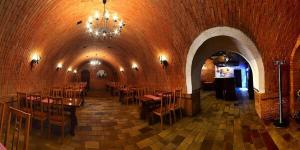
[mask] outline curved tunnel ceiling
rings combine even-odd
[[[133,61],[141,67],[138,73],[130,71],[129,76],[148,82],[154,81],[158,83],[167,80],[168,84],[173,84],[177,86],[184,86],[185,80],[184,70],[188,49],[194,39],[204,30],[217,26],[230,26],[242,30],[254,41],[264,58],[268,56],[269,50],[284,51],[279,53],[274,53],[276,57],[289,55],[300,31],[299,26],[299,1],[259,1],[247,0],[238,2],[223,0],[201,1],[171,0],[108,0],[107,9],[117,13],[125,21],[126,25],[120,37],[110,41],[97,41],[87,35],[85,28],[85,23],[88,17],[94,13],[96,9],[102,10],[102,6],[98,0],[30,0],[23,1],[17,0],[0,0],[0,12],[1,26],[0,31],[2,44],[0,47],[2,52],[0,56],[7,64],[2,63],[0,70],[8,70],[12,65],[14,70],[7,73],[2,72],[4,80],[10,78],[10,74],[29,74],[28,83],[35,81],[33,75],[49,75],[49,77],[37,77],[38,79],[49,80],[55,71],[50,72],[46,68],[54,68],[58,62],[63,61],[65,66],[78,65],[88,59],[83,58],[99,50],[104,55],[103,59],[117,69],[121,66],[129,70]],[[30,55],[35,52],[39,52],[42,58],[40,68],[39,66],[32,73],[27,65],[30,60]],[[166,53],[171,64],[167,70],[162,70],[158,58],[160,53]],[[15,75],[14,79],[16,83],[23,81],[22,77]],[[7,81],[3,81],[2,85],[8,85]],[[81,25],[77,25],[78,21],[82,21]],[[18,71],[18,67],[25,68]],[[137,74],[144,75],[140,78]]]

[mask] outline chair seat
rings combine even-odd
[[[161,115],[163,115],[169,113],[169,109],[166,109],[158,108],[154,110],[153,109],[153,113],[160,116]]]

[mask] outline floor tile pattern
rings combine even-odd
[[[34,128],[30,141],[30,149],[56,150],[59,149],[69,150],[98,149],[108,150],[109,149],[122,149],[126,150],[145,149],[162,149],[166,150],[171,149],[212,150],[218,150],[223,149],[227,150],[236,149],[240,150],[263,149],[275,150],[278,149],[300,149],[300,125],[292,121],[289,128],[281,129],[276,128],[269,122],[260,120],[255,111],[253,101],[240,97],[240,101],[225,101],[215,99],[214,93],[202,93],[201,108],[201,113],[193,117],[186,117],[176,122],[172,127],[165,123],[165,129],[161,131],[158,123],[152,126],[148,125],[146,121],[139,119],[139,109],[137,105],[122,105],[118,102],[118,98],[109,96],[106,92],[97,92],[90,92],[86,100],[85,106],[79,109],[77,113],[79,123],[74,137],[68,136],[64,139],[64,144],[60,144],[60,137],[58,128],[51,138],[47,138],[46,134],[41,134],[38,128]]]

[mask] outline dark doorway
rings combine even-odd
[[[241,70],[240,69],[236,69],[237,70],[234,70],[235,84],[237,88],[243,87],[242,86],[242,79]]]
[[[81,80],[82,82],[86,82],[87,84],[87,88],[89,91],[90,87],[90,72],[87,70],[83,70],[81,73]]]

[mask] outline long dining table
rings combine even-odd
[[[73,136],[75,135],[75,127],[77,126],[78,122],[78,120],[76,114],[76,109],[80,107],[81,106],[83,101],[82,98],[63,98],[64,107],[68,109],[65,109],[65,110],[70,112],[71,126],[70,134]],[[49,101],[46,97],[45,99],[43,99],[40,101],[44,104],[50,104],[54,102],[54,100],[50,98]],[[25,99],[35,101],[34,97],[32,96],[27,96],[27,98]]]

